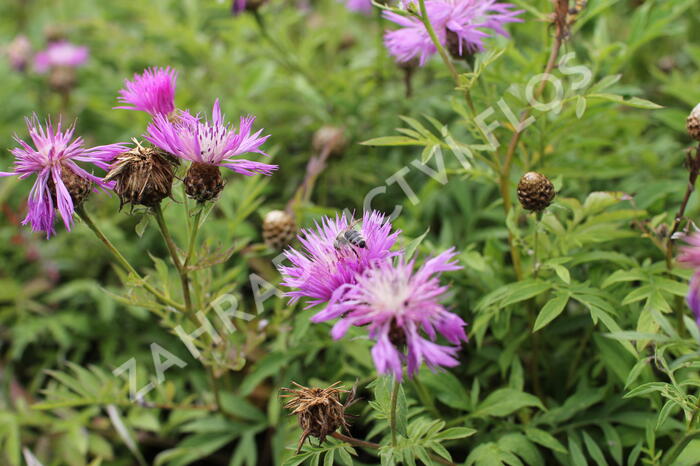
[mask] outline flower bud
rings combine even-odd
[[[262,234],[265,244],[270,248],[279,250],[285,247],[292,241],[297,230],[295,219],[290,213],[280,210],[272,210],[265,215],[262,226],[263,230]]]
[[[555,197],[554,187],[550,180],[545,176],[536,172],[527,172],[521,178],[518,184],[517,190],[518,198],[522,206],[527,210],[535,212],[539,212],[547,208]]]
[[[225,183],[217,165],[196,162],[192,162],[183,181],[187,195],[201,203],[217,198],[224,187]]]
[[[176,167],[179,163],[177,159],[157,149],[142,146],[136,141],[136,147],[129,151],[122,154],[117,157],[104,181],[115,181],[114,191],[119,197],[121,202],[120,209],[125,204],[140,205],[151,207],[158,205],[165,198],[171,196]]]
[[[700,103],[690,113],[687,119],[687,130],[689,135],[695,140],[700,141]]]
[[[32,56],[32,47],[28,38],[23,35],[18,35],[13,40],[6,48],[5,53],[13,69],[20,72],[25,71]]]
[[[75,70],[73,67],[65,66],[55,66],[50,69],[49,80],[49,84],[52,89],[57,92],[68,92],[75,86],[77,79]]]
[[[342,154],[346,146],[346,141],[343,128],[328,125],[320,128],[313,134],[312,146],[315,152],[321,154],[324,149],[329,151],[329,155],[338,155]]]

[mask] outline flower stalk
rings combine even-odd
[[[185,309],[182,305],[165,296],[148,283],[141,276],[121,253],[111,242],[94,222],[85,210],[83,206],[79,206],[76,210],[77,215],[82,219],[85,224],[98,238],[114,256],[123,267],[131,274],[136,277],[140,284],[161,303],[175,308],[181,311]]]

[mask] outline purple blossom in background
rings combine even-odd
[[[440,285],[439,273],[461,269],[454,261],[455,253],[453,248],[429,260],[416,270],[414,260],[407,262],[402,258],[395,265],[390,261],[384,261],[375,268],[369,269],[357,279],[357,283],[345,293],[343,302],[338,305],[336,314],[342,316],[331,331],[333,338],[338,339],[345,335],[350,326],[367,326],[370,337],[376,341],[372,354],[378,372],[384,374],[390,373],[401,381],[404,361],[407,366],[407,375],[413,377],[423,362],[432,369],[440,366],[451,367],[458,365],[456,354],[460,346],[445,346],[434,343],[438,333],[455,345],[468,340],[464,330],[465,323],[460,317],[446,309],[440,302],[449,287]]]
[[[308,298],[306,309],[328,301],[328,306],[311,319],[316,322],[332,319],[340,315],[336,305],[354,284],[359,274],[380,262],[399,253],[390,251],[397,239],[399,232],[391,232],[392,226],[380,212],[364,212],[361,225],[361,232],[366,241],[366,248],[347,246],[338,249],[333,245],[339,233],[346,230],[353,221],[345,215],[334,219],[326,217],[312,230],[302,230],[299,236],[303,251],[292,248],[285,251],[285,255],[292,265],[279,267],[283,277],[282,284],[293,289],[287,293],[293,303],[302,298]]]
[[[506,23],[522,21],[515,17],[523,11],[511,11],[512,5],[494,0],[427,0],[425,4],[429,19],[441,44],[446,47],[450,41],[460,56],[484,50],[483,39],[491,35],[487,30],[509,37],[504,27]],[[401,26],[398,30],[385,33],[385,43],[390,53],[400,62],[406,62],[419,57],[419,65],[424,65],[428,58],[438,51],[435,47],[423,23],[415,17],[407,17],[387,11],[383,13],[387,19]]]
[[[119,144],[115,144],[85,149],[83,139],[79,137],[73,139],[74,125],[63,132],[60,121],[55,128],[50,121],[46,123],[46,128],[42,127],[37,117],[25,119],[34,147],[15,137],[19,147],[10,150],[15,157],[14,171],[10,172],[0,172],[0,177],[14,175],[23,180],[33,174],[37,177],[28,199],[28,214],[22,224],[30,223],[33,230],[46,232],[48,239],[54,232],[55,208],[58,210],[68,231],[73,223],[74,204],[69,189],[64,182],[68,178],[87,181],[103,188],[112,188],[110,184],[79,167],[75,162],[88,162],[104,170],[109,168],[108,162],[127,149]]]
[[[164,114],[156,114],[149,125],[145,139],[163,150],[188,161],[228,168],[239,174],[248,175],[259,174],[270,175],[278,166],[237,158],[243,154],[252,152],[267,155],[259,149],[269,136],[259,137],[262,129],[251,135],[251,131],[255,118],[251,116],[241,118],[238,130],[232,125],[226,123],[220,109],[218,98],[213,107],[211,122],[183,111],[179,113],[175,121],[171,121]]]
[[[687,265],[695,269],[695,273],[691,279],[689,285],[689,291],[686,298],[687,304],[694,314],[696,319],[696,323],[700,326],[700,233],[694,233],[685,239],[688,245],[682,248],[679,256],[678,261]]]
[[[172,113],[175,109],[175,105],[174,101],[177,77],[177,72],[169,67],[164,68],[151,68],[147,69],[141,74],[135,74],[132,81],[126,80],[124,89],[120,90],[119,103],[126,104],[115,108],[121,109],[138,110],[154,115],[161,114],[166,116]]]
[[[364,13],[370,13],[372,10],[372,4],[371,0],[344,0],[348,9]]]
[[[246,0],[233,0],[232,7],[232,14],[237,15],[245,11],[246,5]]]
[[[32,46],[28,38],[24,35],[18,35],[9,43],[5,49],[5,53],[12,68],[18,71],[24,71],[27,67],[32,55]]]
[[[79,67],[85,64],[89,57],[89,49],[84,46],[78,46],[67,41],[51,42],[45,50],[37,53],[34,59],[34,67],[36,72],[43,73],[54,67],[67,67],[74,68]]]

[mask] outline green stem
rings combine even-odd
[[[76,210],[77,215],[79,216],[88,228],[92,230],[97,237],[107,248],[124,268],[131,274],[136,277],[140,284],[161,303],[175,308],[182,311],[185,307],[165,296],[148,283],[141,276],[128,261],[104,234],[85,211],[84,206],[80,206]]]
[[[420,19],[424,24],[429,35],[442,59],[444,61],[457,85],[459,84],[459,75],[457,71],[444,48],[440,42],[430,21],[425,4],[425,0],[419,0],[420,15]]]
[[[393,388],[391,396],[390,421],[390,425],[392,440],[392,446],[396,448],[397,442],[396,417],[398,394],[400,386],[400,382],[394,377],[393,384]]]
[[[185,311],[190,319],[195,323],[198,323],[194,315],[190,293],[189,279],[180,259],[177,250],[176,246],[165,221],[160,204],[158,204],[153,208],[153,212],[174,264],[180,277],[182,290],[185,303]]]
[[[200,208],[195,215],[193,221],[192,228],[190,232],[189,244],[184,264],[185,272],[188,273],[187,268],[190,264],[193,256],[196,240],[199,230],[202,211],[202,208]]]

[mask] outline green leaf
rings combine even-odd
[[[544,327],[564,311],[570,297],[568,293],[556,295],[556,296],[545,304],[538,315],[534,325],[533,332],[537,331]]]
[[[370,146],[421,146],[426,143],[423,141],[414,139],[402,136],[387,136],[370,139],[359,144]]]
[[[543,410],[545,409],[540,400],[533,395],[510,388],[503,388],[495,391],[488,396],[480,403],[473,414],[477,417],[501,417],[506,416],[524,407],[536,407]]]
[[[527,426],[524,431],[526,436],[534,442],[539,444],[553,451],[564,454],[568,453],[566,447],[557,440],[554,436],[543,430],[533,427]]]
[[[606,461],[603,453],[600,448],[595,442],[591,436],[584,430],[582,433],[585,445],[590,455],[599,466],[607,466],[607,461]]]

